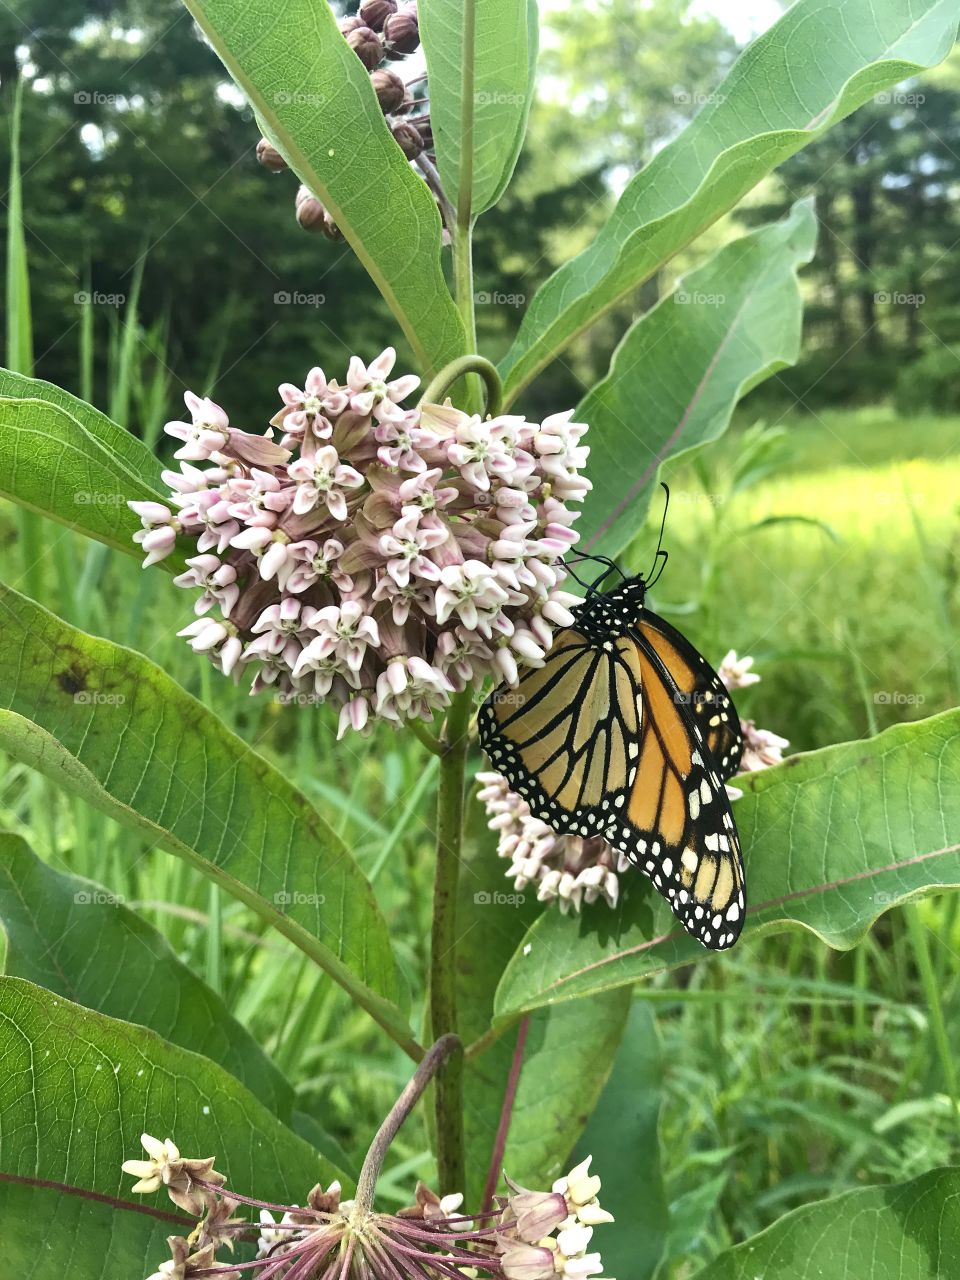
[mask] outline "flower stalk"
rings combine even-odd
[[[437,836],[431,952],[430,1007],[431,1029],[435,1040],[458,1033],[456,982],[456,917],[464,818],[465,769],[472,702],[469,690],[454,698],[442,732],[438,795]],[[452,1192],[465,1185],[465,1167],[463,1115],[463,1053],[458,1041],[458,1050],[448,1058],[438,1075],[435,1094],[435,1112],[438,1172],[441,1194]]]

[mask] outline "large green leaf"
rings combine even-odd
[[[421,29],[429,76],[430,114],[440,172],[446,192],[455,208],[461,200],[475,216],[496,203],[510,180],[521,147],[532,98],[538,39],[536,0],[423,0],[419,7]]]
[[[167,493],[160,478],[161,464],[140,441],[91,406],[48,383],[0,369],[0,495],[130,555],[142,554],[131,538],[141,522],[127,507],[128,500],[167,501]],[[180,569],[182,557],[172,556],[164,566]]]
[[[575,416],[590,424],[590,475],[594,486],[578,526],[583,550],[616,554],[640,530],[661,464],[670,457],[689,452],[718,437],[726,429],[737,400],[766,377],[796,360],[800,347],[802,303],[796,277],[797,267],[809,261],[815,248],[816,224],[811,203],[797,204],[788,218],[733,242],[681,282],[675,290],[630,328],[614,355],[609,374],[585,397]]]
[[[960,1169],[935,1169],[911,1181],[892,1186],[859,1189],[788,1213],[766,1230],[721,1255],[696,1275],[696,1280],[810,1280],[815,1276],[828,1276],[833,1280],[942,1280],[960,1273]]]
[[[592,244],[551,276],[531,301],[516,340],[502,363],[508,402],[585,327],[637,286],[727,210],[771,170],[880,91],[942,60],[955,42],[958,18],[955,0],[800,0],[743,54],[715,94],[681,135],[661,150],[625,188],[612,215]]]
[[[849,743],[790,758],[784,765],[738,779],[746,794],[733,806],[746,858],[748,905],[744,937],[800,926],[838,950],[853,947],[882,913],[904,900],[960,884],[960,709],[930,719],[894,727],[873,739]],[[505,971],[495,999],[498,1019],[511,1018],[530,1008],[600,992],[709,954],[675,925],[675,918],[659,895],[637,875],[616,912],[599,903],[585,909],[578,921],[547,912],[531,929]]]
[[[284,933],[334,978],[406,1048],[416,1053],[406,1021],[397,1006],[401,990],[386,925],[374,901],[371,887],[342,843],[301,793],[212,713],[142,655],[76,630],[10,588],[0,587],[0,618],[5,642],[0,647],[0,705],[9,709],[0,719],[0,744],[7,751],[122,822],[146,832],[163,847],[188,860]]]
[[[71,1280],[110,1280],[114,1277],[138,1280],[156,1271],[158,1264],[170,1255],[165,1238],[190,1230],[181,1214],[170,1204],[171,1213],[150,1212],[141,1205],[106,1202],[56,1187],[39,1186],[8,1180],[0,1173],[0,1237],[3,1241],[4,1263],[9,1275],[22,1280],[51,1280],[55,1277],[67,1277]]]
[[[593,1155],[592,1171],[604,1182],[600,1198],[603,1206],[616,1220],[597,1231],[595,1242],[603,1257],[605,1273],[637,1280],[652,1280],[659,1266],[667,1237],[668,1207],[661,1169],[659,1128],[664,1067],[661,1041],[653,1011],[638,1001],[630,1009],[626,1030],[609,1079],[576,1149],[574,1161]]]
[[[513,1072],[518,1073],[512,1102],[506,1109],[509,1125],[502,1166],[515,1181],[534,1187],[546,1187],[563,1172],[562,1166],[601,1092],[622,1034],[630,1002],[629,990],[616,990],[594,999],[536,1011],[519,1031],[500,1038],[467,1063],[466,1083],[467,1197],[470,1204],[480,1204]],[[541,909],[532,892],[517,895],[503,878],[504,864],[493,853],[494,838],[486,828],[481,806],[473,799],[469,809],[467,855],[462,865],[457,915],[459,939],[457,953],[460,1032],[466,1042],[476,1041],[489,1029],[497,980],[515,948]]]
[[[76,876],[61,874],[39,860],[20,837],[0,832],[0,926],[7,942],[3,970],[7,975],[21,977],[91,1009],[128,1022],[143,1024],[174,1044],[209,1057],[237,1077],[266,1106],[289,1124],[293,1109],[293,1089],[248,1032],[230,1015],[221,998],[178,960],[163,937],[102,886]]]
[[[325,205],[390,306],[428,376],[464,352],[465,331],[444,279],[441,263],[441,220],[426,183],[411,168],[387,127],[365,68],[339,32],[331,5],[324,0],[210,0],[184,1],[233,78],[249,99],[264,129],[298,176]]]
[[[19,978],[1,978],[0,983],[0,1053],[5,1067],[0,1083],[0,1172],[49,1181],[130,1200],[131,1179],[119,1169],[123,1160],[141,1156],[140,1133],[173,1138],[185,1156],[217,1156],[217,1166],[235,1190],[267,1199],[290,1197],[299,1204],[315,1182],[339,1177],[341,1172],[283,1124],[227,1072],[201,1056],[171,1045],[147,1029],[97,1014]],[[167,1211],[171,1204],[157,1196],[145,1203]]]

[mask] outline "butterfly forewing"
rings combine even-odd
[[[738,772],[743,750],[743,742],[738,715],[728,691],[715,671],[684,636],[662,618],[648,610],[643,610],[636,629],[654,650],[676,685],[679,697],[692,709],[694,719],[705,736],[707,745],[721,778],[728,780]]]
[[[723,780],[735,773],[741,750],[739,723],[732,701],[716,674],[684,638],[655,614],[621,598],[619,588],[570,628],[560,632],[543,668],[526,672],[515,689],[500,688],[482,705],[479,718],[481,741],[491,761],[529,805],[532,813],[560,833],[604,837],[621,855],[638,865],[665,897],[685,928],[708,948],[730,947],[740,933],[745,907],[740,846]]]

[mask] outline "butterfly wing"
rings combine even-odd
[[[627,800],[604,832],[605,839],[646,873],[689,933],[710,949],[719,950],[732,946],[741,932],[745,910],[744,876],[738,834],[724,783],[698,719],[641,624],[632,632],[643,692],[643,713],[637,774]],[[651,617],[645,610],[641,623]]]
[[[718,741],[739,742],[739,734],[698,715],[688,694],[721,683],[704,661],[702,669],[689,661],[688,653],[700,658],[686,640],[678,647],[673,629],[645,609],[630,634],[598,644],[589,642],[572,627],[560,633],[542,668],[525,672],[516,689],[499,688],[486,700],[479,713],[480,740],[493,765],[528,803],[533,814],[559,833],[602,837],[653,881],[687,931],[710,949],[729,948],[739,935],[745,908],[743,872],[738,838],[725,788],[707,740],[711,730]],[[670,672],[677,669],[686,690]]]
[[[637,773],[637,749],[642,713],[641,693],[633,671],[619,658],[614,646],[599,647],[590,643],[572,627],[559,633],[543,667],[525,671],[516,688],[500,687],[484,702],[477,717],[481,743],[493,765],[528,803],[532,812],[558,832],[588,836],[598,834],[602,816],[624,802]]]
[[[739,717],[729,693],[720,678],[694,646],[676,629],[656,614],[644,608],[636,629],[655,652],[676,686],[678,695],[690,707],[695,721],[701,730],[718,772],[724,781],[736,775],[741,762],[743,743]]]

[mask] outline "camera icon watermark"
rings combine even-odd
[[[91,690],[83,689],[73,694],[73,702],[78,705],[119,707],[127,701],[125,695],[120,693],[110,693],[100,690]]]
[[[112,106],[124,100],[123,95],[105,93],[95,90],[80,90],[74,93],[73,98],[75,105],[103,105]]]
[[[874,704],[879,705],[906,706],[922,706],[926,700],[926,696],[921,693],[909,692],[897,690],[881,690],[875,692],[873,698]]]
[[[325,305],[326,299],[325,294],[306,292],[296,290],[290,291],[282,290],[274,293],[273,298],[274,305],[293,306],[300,306],[317,308]]]
[[[127,501],[125,495],[107,492],[78,491],[74,495],[73,500],[76,505],[109,506],[125,506]]]
[[[720,105],[726,100],[726,95],[718,92],[703,93],[705,92],[676,91],[673,96],[674,104],[680,106],[693,106],[700,107],[708,105]]]
[[[515,308],[526,306],[526,294],[494,290],[490,291],[483,290],[474,293],[474,300],[477,305],[484,306],[503,306]]]
[[[481,90],[474,93],[474,104],[479,107],[492,106],[522,106],[526,101],[526,95],[514,91],[500,90]]]
[[[274,93],[273,98],[274,105],[281,106],[297,106],[320,107],[325,106],[328,100],[326,95],[318,93],[307,93],[299,91],[278,90]]]
[[[484,905],[518,907],[524,904],[526,899],[523,893],[507,893],[500,891],[477,891],[474,895],[473,900],[476,905]]]
[[[123,895],[117,894],[98,888],[93,888],[78,891],[72,896],[75,905],[113,906],[124,905],[126,900]]]
[[[126,304],[126,295],[122,293],[109,293],[98,291],[78,291],[73,296],[74,304],[80,306],[108,306],[116,309]]]
[[[893,90],[881,92],[875,95],[873,101],[878,105],[911,106],[922,106],[926,100],[926,95],[921,92]]]
[[[918,308],[925,304],[926,298],[923,293],[915,293],[896,291],[879,291],[874,294],[874,302],[879,305],[891,305]]]
[[[691,291],[685,290],[678,290],[673,296],[674,305],[687,305],[717,307],[724,305],[726,301],[726,295],[722,293],[714,293],[695,290]]]
[[[280,907],[301,906],[321,906],[325,904],[325,895],[298,891],[281,890],[273,895],[273,904]]]

